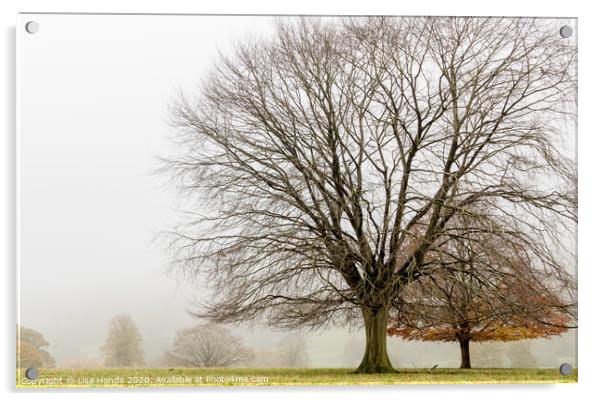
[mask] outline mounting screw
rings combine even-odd
[[[35,367],[31,367],[27,369],[26,368],[25,374],[26,378],[30,380],[34,380],[38,378],[39,373],[37,369]]]
[[[560,36],[563,38],[568,38],[573,35],[573,30],[570,26],[566,25],[565,25],[560,28]]]
[[[28,33],[33,34],[37,33],[39,30],[39,26],[37,22],[33,21],[26,22],[25,29]]]
[[[561,375],[569,375],[571,374],[573,369],[571,365],[567,363],[563,363],[562,365],[561,363],[559,370]]]

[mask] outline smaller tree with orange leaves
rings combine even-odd
[[[470,342],[500,341],[504,342],[555,336],[565,332],[572,327],[574,304],[565,300],[563,294],[570,285],[566,277],[552,279],[529,263],[529,252],[513,240],[503,241],[499,237],[491,238],[482,235],[478,240],[467,238],[451,238],[439,247],[439,251],[430,256],[430,263],[438,263],[442,267],[433,274],[421,277],[405,288],[403,296],[404,303],[390,323],[387,334],[413,341],[428,341],[459,342],[461,351],[461,368],[470,368]]]

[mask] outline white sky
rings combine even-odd
[[[117,313],[131,313],[148,342],[168,340],[176,329],[190,324],[192,320],[184,310],[192,296],[190,289],[167,277],[160,269],[163,259],[162,247],[152,239],[176,221],[174,190],[164,185],[165,177],[152,174],[157,165],[155,157],[169,153],[171,127],[166,124],[169,103],[175,96],[178,88],[193,89],[211,65],[219,49],[223,49],[244,35],[266,32],[271,29],[270,18],[231,17],[22,15],[22,23],[34,18],[41,29],[34,36],[19,30],[20,196],[20,322],[43,332],[59,355],[77,352],[66,348],[79,347],[85,353],[96,353],[104,338],[110,317]]]
[[[69,358],[98,355],[98,349],[103,343],[110,318],[117,313],[130,313],[144,335],[147,360],[151,361],[164,351],[176,330],[195,323],[185,310],[193,295],[191,288],[168,277],[160,270],[163,260],[163,249],[153,239],[155,235],[168,228],[177,220],[173,188],[164,185],[165,178],[152,173],[157,166],[156,156],[169,154],[171,127],[167,126],[168,104],[178,89],[192,90],[210,69],[219,49],[226,50],[237,40],[246,36],[270,34],[272,17],[132,16],[67,15],[21,15],[17,28],[18,34],[19,181],[20,277],[19,322],[42,332],[51,343],[51,351],[60,362]],[[338,363],[348,335],[346,330],[333,330],[311,337],[312,359],[316,365]],[[279,337],[267,330],[244,335],[247,344],[268,349]],[[38,22],[40,29],[34,36],[21,29],[29,19]]]

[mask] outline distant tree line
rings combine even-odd
[[[243,344],[242,340],[223,325],[208,323],[182,329],[176,332],[170,349],[165,352],[157,364],[166,367],[223,367],[256,365],[265,363],[260,356],[256,356],[252,350]],[[108,367],[136,367],[144,365],[145,361],[142,346],[142,337],[138,328],[129,315],[121,314],[112,318],[105,343],[101,349],[104,356],[104,365]],[[271,358],[270,365],[276,367],[306,367],[309,363],[307,344],[302,336],[291,334],[280,341],[274,349],[275,358]]]

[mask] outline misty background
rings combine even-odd
[[[171,155],[173,130],[168,123],[169,102],[175,99],[180,89],[192,94],[212,67],[220,51],[227,53],[236,41],[253,36],[269,36],[273,17],[54,15],[20,15],[20,26],[32,19],[41,27],[36,35],[19,32],[18,77],[18,221],[19,227],[18,324],[40,331],[50,343],[48,349],[60,367],[81,359],[102,362],[100,349],[106,338],[110,319],[117,314],[129,314],[141,331],[146,362],[153,366],[169,348],[176,331],[200,323],[187,312],[192,303],[209,297],[190,284],[166,274],[164,249],[157,236],[178,222],[178,205],[183,205],[164,175],[154,173],[160,165],[157,157]],[[301,331],[308,345],[309,366],[316,367],[356,366],[363,352],[363,328],[332,328],[320,331]],[[416,343],[389,337],[389,353],[395,367],[457,367],[460,360],[457,343]],[[555,367],[564,361],[576,365],[576,334],[572,331],[558,338],[511,343],[503,346],[529,350],[540,367]],[[232,333],[242,338],[244,344],[260,355],[273,349],[289,333],[264,327],[259,322],[252,326],[231,327]],[[488,346],[472,344],[471,351],[474,357]],[[513,365],[508,358],[501,359],[499,366]]]

